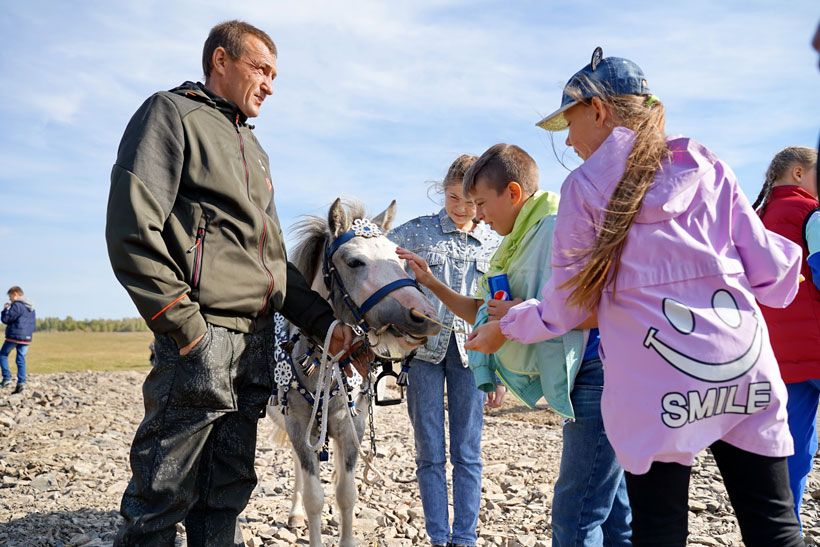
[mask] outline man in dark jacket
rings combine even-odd
[[[8,289],[9,302],[4,304],[3,310],[0,314],[0,321],[6,325],[5,334],[5,340],[0,350],[0,369],[2,369],[2,381],[0,387],[7,387],[11,382],[11,373],[8,362],[8,357],[12,350],[16,350],[17,382],[14,393],[18,394],[23,392],[26,381],[26,364],[25,357],[32,340],[36,322],[34,306],[25,299],[23,291],[18,285]]]
[[[258,115],[276,76],[277,48],[266,33],[244,22],[229,21],[212,28],[203,50],[204,84],[187,82],[176,89],[152,95],[133,116],[124,133],[112,172],[106,231],[109,255],[115,274],[156,336],[154,365],[144,384],[145,415],[131,447],[132,476],[120,506],[125,522],[118,535],[117,545],[173,545],[178,521],[185,521],[188,545],[242,545],[237,520],[256,483],[254,465],[257,425],[273,387],[271,366],[274,352],[273,313],[276,309],[305,333],[323,341],[334,319],[332,310],[287,260],[274,200],[268,158],[246,121]],[[331,353],[350,347],[353,334],[349,327],[337,326],[332,334]]]

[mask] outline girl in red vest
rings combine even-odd
[[[808,263],[804,261],[801,272],[806,279],[791,305],[781,310],[760,305],[769,329],[771,342],[788,392],[788,423],[794,442],[795,453],[788,460],[790,483],[795,503],[795,511],[800,521],[799,510],[807,478],[812,466],[812,459],[818,448],[816,417],[820,395],[820,291],[817,286],[820,279],[813,279]],[[764,186],[754,205],[766,228],[783,236],[802,246],[804,258],[809,256],[809,250],[803,234],[804,224],[814,209],[818,207],[818,193],[816,175],[817,151],[807,147],[788,147],[779,152],[772,161],[767,171]]]

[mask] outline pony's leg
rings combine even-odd
[[[287,431],[300,467],[297,471],[297,476],[301,475],[301,490],[303,506],[307,516],[309,536],[310,547],[321,547],[321,519],[324,500],[324,494],[319,475],[319,463],[317,454],[308,448],[305,442],[305,427],[309,419],[306,405],[294,405],[287,420]]]
[[[358,450],[352,439],[348,436],[342,442],[336,441],[335,460],[336,482],[336,499],[340,514],[340,536],[339,547],[355,547],[357,543],[354,537],[353,528],[353,511],[358,498],[358,494],[355,482],[355,471],[358,455]],[[350,428],[346,428],[350,433],[355,434]]]
[[[294,474],[295,480],[292,495],[292,502],[291,509],[288,520],[288,527],[291,529],[304,526],[307,517],[303,501],[304,479],[304,473],[297,454],[295,450],[292,450],[294,469]]]
[[[308,520],[309,540],[310,547],[322,547],[321,533],[322,515],[322,511],[324,500],[324,493],[319,476],[319,464],[318,459],[315,455],[311,455],[314,461],[307,467],[302,467],[301,471],[303,478],[303,501]]]

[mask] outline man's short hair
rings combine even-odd
[[[252,35],[264,43],[274,56],[278,55],[276,46],[268,34],[248,23],[238,20],[231,20],[220,23],[212,28],[204,44],[202,62],[205,77],[209,78],[212,68],[212,59],[214,51],[219,47],[223,47],[232,60],[240,58],[244,51],[245,35]]]
[[[514,181],[521,185],[524,194],[528,197],[538,190],[539,171],[536,163],[528,153],[518,146],[504,143],[499,143],[486,150],[465,174],[463,180],[463,192],[468,195],[475,187],[479,179],[483,179],[500,194],[510,182]]]
[[[24,294],[23,290],[18,286],[13,286],[7,291],[7,295],[10,296],[13,294],[18,294],[21,296],[25,295]]]

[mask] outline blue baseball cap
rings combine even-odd
[[[651,95],[646,78],[641,68],[633,62],[627,59],[615,57],[603,58],[602,47],[596,47],[590,63],[572,76],[564,88],[560,108],[542,119],[535,125],[549,131],[559,131],[566,129],[568,125],[563,113],[584,99],[588,99],[599,94],[597,90],[602,89],[612,95]],[[572,95],[567,91],[572,90]]]

